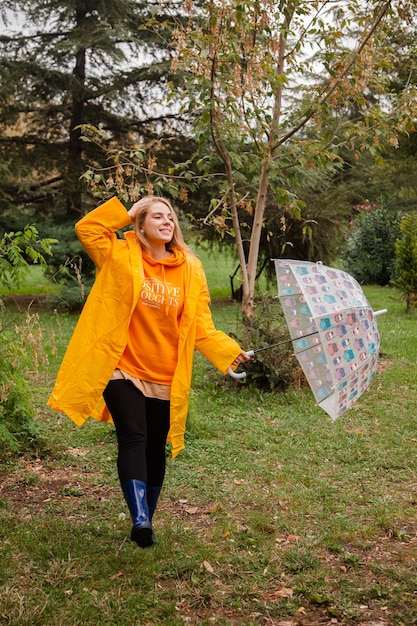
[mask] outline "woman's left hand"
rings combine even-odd
[[[238,365],[247,361],[251,358],[246,352],[242,352],[234,361],[233,360],[232,367],[237,367]]]

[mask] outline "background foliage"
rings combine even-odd
[[[402,217],[400,224],[401,236],[395,241],[396,263],[396,275],[395,284],[401,291],[406,301],[406,309],[408,313],[412,306],[417,304],[417,213],[411,215],[407,214]]]
[[[382,199],[372,202],[366,199],[363,204],[356,206],[357,214],[351,222],[346,241],[341,251],[340,257],[343,268],[350,273],[362,284],[389,285],[394,278],[395,264],[395,243],[400,231],[399,225],[400,219],[400,213],[391,207],[389,202]]]
[[[155,5],[135,0],[100,2],[36,0],[14,2],[4,0],[0,13],[3,29],[0,39],[0,146],[2,175],[0,179],[0,220],[8,231],[35,222],[42,237],[53,236],[54,227],[60,227],[61,276],[75,285],[78,276],[67,276],[74,249],[71,227],[83,212],[115,193],[127,202],[146,192],[168,193],[191,219],[200,239],[235,248],[235,232],[228,204],[225,163],[216,149],[212,130],[224,128],[219,135],[232,160],[244,254],[247,258],[254,224],[261,223],[256,275],[275,256],[302,258],[330,263],[337,258],[348,224],[365,198],[387,197],[391,212],[414,211],[417,185],[414,174],[416,149],[413,107],[415,82],[415,3],[393,1],[366,51],[359,54],[347,75],[345,61],[354,57],[350,35],[367,34],[383,3],[370,1],[365,7],[355,0],[343,3],[275,2],[211,5],[196,3]],[[264,141],[271,116],[272,96],[283,93],[279,132],[273,150],[263,219],[255,216],[257,184],[268,145]],[[275,65],[279,32],[286,32],[289,46],[283,75]],[[331,101],[315,106],[313,100],[325,95],[333,80],[338,84]],[[291,13],[293,19],[290,30],[279,30]],[[85,131],[95,127],[99,144]],[[293,135],[299,124],[308,118],[308,124]]]
[[[179,113],[173,99],[166,105],[167,83],[180,78],[170,76],[168,43],[171,25],[162,7],[135,0],[103,0],[97,3],[90,0],[32,0],[28,2],[4,0],[1,5],[2,34],[0,40],[0,154],[3,174],[0,178],[0,201],[4,207],[26,206],[37,213],[78,216],[94,203],[90,192],[80,180],[89,163],[105,168],[105,156],[91,144],[84,144],[81,139],[80,125],[84,123],[99,123],[111,133],[113,141],[151,147],[168,161],[176,153],[181,135],[180,125],[173,126]],[[150,18],[158,27],[157,33],[146,27]]]
[[[42,332],[36,315],[26,314],[23,324],[19,315],[4,325],[3,320],[3,301],[0,295],[0,448],[5,447],[17,451],[22,443],[27,445],[29,439],[34,437],[37,431],[33,419],[35,411],[31,390],[29,373],[34,380],[39,374],[39,369],[45,360]],[[0,285],[18,287],[29,269],[29,262],[45,264],[45,254],[51,254],[51,247],[55,240],[51,239],[39,239],[35,226],[27,226],[21,231],[3,233],[0,242]]]

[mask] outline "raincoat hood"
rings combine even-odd
[[[171,254],[169,257],[157,260],[156,260],[144,251],[142,251],[142,255],[143,259],[150,265],[155,266],[159,265],[169,267],[178,267],[185,263],[186,258],[186,254],[184,250],[174,247],[170,250]]]

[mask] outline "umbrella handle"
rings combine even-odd
[[[235,379],[243,379],[247,376],[246,372],[242,372],[238,373],[234,371],[233,370],[231,366],[228,368],[228,372],[231,377]],[[254,351],[252,350],[248,351],[247,350],[246,354],[251,357],[254,355]]]
[[[388,309],[384,309],[376,311],[373,313],[374,317],[375,317],[379,315],[387,313]]]

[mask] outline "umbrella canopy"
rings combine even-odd
[[[292,260],[274,259],[278,285],[278,294],[288,326],[295,354],[318,403],[334,420],[348,410],[365,391],[375,376],[377,368],[380,342],[376,319],[377,315],[386,311],[373,311],[358,282],[347,273],[324,265],[320,262],[316,263]]]

